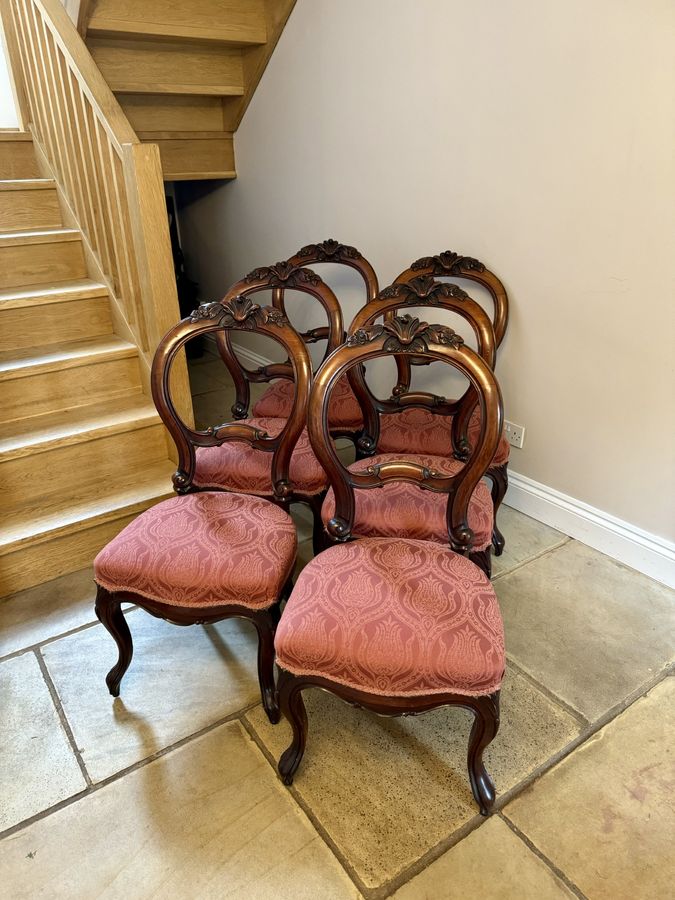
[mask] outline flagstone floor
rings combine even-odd
[[[494,582],[504,614],[509,665],[502,697],[502,726],[485,759],[500,792],[495,815],[483,820],[473,803],[463,762],[470,718],[458,710],[440,710],[416,718],[383,720],[318,691],[306,695],[310,729],[306,754],[292,789],[281,786],[274,764],[290,737],[286,724],[268,725],[257,696],[254,630],[244,621],[180,629],[131,608],[126,612],[135,642],[134,658],[116,701],[108,695],[103,677],[117,656],[112,640],[94,618],[92,570],[69,575],[0,602],[0,883],[7,898],[232,898],[270,900],[501,898],[517,900],[575,897],[641,900],[671,896],[675,873],[675,692],[674,663],[675,593],[558,532],[505,507],[500,516],[508,547],[494,565]],[[222,395],[203,371],[195,400],[198,420],[220,411]],[[311,557],[310,518],[299,510],[300,566]]]

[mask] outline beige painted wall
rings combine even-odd
[[[506,283],[512,302],[512,319],[499,364],[508,418],[527,426],[526,448],[512,451],[512,469],[663,537],[675,537],[673,450],[675,443],[675,53],[675,4],[670,0],[473,0],[299,0],[236,138],[238,181],[201,194],[185,210],[183,220],[188,256],[207,296],[214,296],[251,267],[283,258],[307,242],[330,237],[358,246],[374,265],[384,285],[417,256],[452,248],[482,258]],[[342,293],[348,319],[359,304],[355,290]]]

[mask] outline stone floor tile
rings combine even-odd
[[[486,900],[568,900],[575,896],[546,864],[527,847],[500,818],[493,816],[393,895],[393,900],[466,900],[471,897]]]
[[[316,832],[275,778],[266,761],[237,722],[216,729],[0,842],[0,864],[5,892],[15,900],[33,900],[37,898],[94,898],[148,900],[158,898],[237,898],[241,900],[349,900],[360,895]]]
[[[2,727],[0,743],[0,832],[81,791],[87,786],[67,738],[34,653],[28,653],[0,663],[0,706],[2,710]]]
[[[312,538],[313,530],[313,516],[311,511],[307,505],[303,503],[294,503],[291,508],[291,515],[295,523],[298,536],[298,542],[301,543]]]
[[[645,697],[640,699],[536,783],[506,808],[505,813],[530,840],[592,900],[660,900],[672,896],[675,879],[675,751],[675,678],[669,676]]]
[[[207,362],[203,362],[197,365],[190,365],[188,369],[191,392],[193,396],[213,391],[219,387],[225,386],[232,387],[232,381],[225,364],[219,359],[215,358]]]
[[[539,681],[589,719],[594,720],[652,678],[672,659],[675,648],[675,592],[620,564],[585,545],[573,541],[495,582],[505,623],[507,649],[511,657]]]
[[[251,623],[235,619],[208,626],[179,627],[155,618],[139,609],[127,614],[134,643],[134,658],[121,684],[121,697],[115,700],[108,694],[104,677],[117,658],[116,645],[101,625],[55,642],[44,648],[44,657],[59,694],[74,736],[92,780],[99,781],[230,714],[260,699],[256,671],[257,638]]]
[[[348,706],[330,694],[314,690],[306,692],[309,732],[306,753],[294,782],[296,789],[368,889],[390,881],[443,839],[478,814],[470,790],[465,761],[471,716],[460,709],[441,709],[416,718],[385,719]],[[499,792],[506,791],[578,735],[577,723],[518,674],[510,674],[503,689],[501,730],[485,757]],[[276,761],[289,742],[290,730],[285,721],[272,728],[256,708],[246,716]]]
[[[510,507],[503,505],[500,509],[498,515],[499,526],[506,539],[505,550],[500,558],[493,555],[492,566],[493,577],[504,574],[529,559],[568,540],[566,535]]]
[[[0,656],[4,656],[59,635],[85,624],[97,621],[94,610],[95,587],[92,568],[65,575],[36,587],[30,588],[0,601]]]

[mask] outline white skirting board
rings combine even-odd
[[[675,588],[675,544],[574,498],[517,473],[509,471],[509,487],[504,501],[507,505],[586,544],[620,562],[670,587]]]
[[[670,587],[675,589],[675,543],[652,534],[612,515],[509,469],[509,486],[505,501],[507,505],[586,544],[616,560]],[[270,360],[246,348],[232,344],[245,365],[255,368],[269,364]]]

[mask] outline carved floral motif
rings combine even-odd
[[[318,285],[322,283],[320,276],[308,269],[293,264],[288,261],[281,261],[272,266],[255,268],[243,280],[248,283],[266,281],[272,286],[286,287],[290,288],[299,284],[307,284]]]
[[[438,344],[458,349],[464,345],[464,339],[448,326],[429,324],[409,315],[395,317],[382,325],[375,325],[359,329],[347,337],[346,346],[363,346],[376,340],[384,334],[388,335],[383,343],[383,349],[388,352],[420,353],[428,350],[429,344]]]
[[[307,245],[300,249],[296,255],[297,257],[304,258],[310,257],[322,262],[327,261],[350,259],[360,259],[363,255],[354,247],[342,244],[333,239],[328,239],[320,243]]]
[[[468,299],[469,295],[458,285],[444,283],[436,281],[432,275],[424,275],[413,278],[408,282],[393,284],[383,289],[378,296],[379,300],[394,299],[400,299],[411,303],[417,299],[423,299],[428,302],[442,303],[444,298],[453,298],[463,300]]]
[[[445,251],[437,255],[420,258],[411,264],[410,269],[414,271],[422,269],[432,268],[434,275],[454,274],[458,275],[463,271],[472,271],[481,272],[485,271],[485,265],[477,259],[468,256],[464,256],[452,251]]]
[[[192,312],[189,318],[192,323],[210,319],[216,320],[218,324],[224,327],[247,330],[254,330],[261,325],[274,325],[279,326],[288,324],[287,318],[281,311],[271,307],[261,307],[246,296],[239,295],[227,302],[217,301],[202,304]]]

